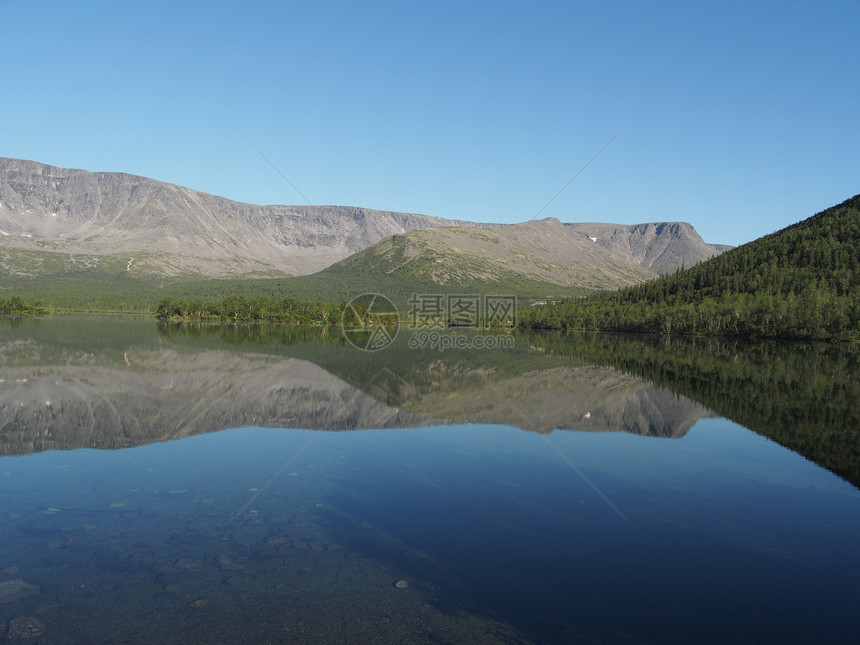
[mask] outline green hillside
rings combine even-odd
[[[153,313],[163,299],[214,301],[233,296],[253,298],[294,298],[319,302],[343,303],[362,293],[372,292],[384,294],[399,306],[405,306],[412,293],[471,293],[515,295],[524,299],[570,297],[589,293],[592,289],[558,285],[525,276],[514,271],[498,272],[491,276],[476,275],[468,279],[442,284],[419,272],[405,271],[387,272],[385,264],[377,266],[372,258],[359,254],[315,274],[299,276],[277,275],[270,277],[211,278],[198,274],[171,277],[126,270],[128,258],[124,256],[78,256],[71,262],[68,256],[48,251],[25,251],[0,249],[0,262],[17,268],[0,274],[0,299],[18,295],[28,300],[40,300],[55,312],[128,313]]]
[[[582,234],[556,220],[549,219],[496,228],[444,227],[424,229],[390,237],[327,268],[319,273],[332,279],[365,281],[370,284],[385,284],[396,290],[401,285],[415,291],[413,287],[432,292],[504,293],[535,298],[582,296],[597,291],[638,283],[653,277],[655,273],[601,247]]]
[[[388,251],[386,242],[381,244],[349,257],[316,274],[306,277],[336,294],[353,296],[360,293],[373,292],[384,294],[399,306],[405,305],[413,293],[500,294],[517,296],[525,300],[580,296],[589,293],[594,289],[577,286],[566,286],[536,279],[515,271],[495,271],[490,274],[479,270],[479,261],[473,258],[463,259],[456,265],[462,276],[441,282],[434,280],[431,273],[425,269],[438,258],[431,253],[410,262],[398,263],[396,257],[402,250],[396,246],[383,256],[377,255],[380,248]]]
[[[806,220],[732,250],[696,266],[653,281],[585,298],[530,308],[520,313],[518,320],[521,327],[771,337],[834,339],[860,339],[860,196],[856,196]]]
[[[399,306],[405,306],[412,293],[478,293],[516,295],[524,298],[569,297],[583,293],[581,289],[567,288],[514,276],[509,279],[490,281],[477,280],[457,285],[439,285],[431,281],[392,275],[381,275],[370,270],[338,268],[306,276],[282,276],[266,278],[230,278],[214,279],[196,275],[165,279],[157,276],[138,276],[121,271],[93,270],[42,274],[31,277],[10,275],[0,276],[0,300],[19,295],[28,301],[39,300],[54,312],[123,313],[152,314],[163,299],[214,301],[233,296],[243,296],[251,298],[295,298],[320,302],[343,303],[362,293],[372,292],[385,294]]]

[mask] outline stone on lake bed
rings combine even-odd
[[[8,633],[9,640],[34,638],[47,632],[47,625],[41,620],[33,616],[26,615],[15,618],[9,622]]]
[[[4,604],[16,602],[41,591],[39,587],[28,583],[19,578],[0,582],[0,604]]]
[[[200,568],[199,563],[187,557],[183,557],[175,561],[173,565],[173,569],[188,570],[197,570]]]
[[[408,582],[405,580],[400,580],[396,581],[394,585],[396,589],[404,589],[408,587]]]
[[[243,567],[243,565],[236,563],[224,554],[218,556],[217,561],[219,566],[222,571],[232,571],[241,570]]]

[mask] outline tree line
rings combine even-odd
[[[170,297],[162,299],[156,310],[156,317],[165,320],[213,320],[237,322],[286,323],[318,325],[340,324],[344,309],[343,305],[309,301],[292,298],[229,296],[217,301],[206,301],[198,299],[179,299]]]
[[[21,297],[16,295],[6,299],[0,299],[0,315],[50,315],[50,310],[38,301],[30,303],[24,301]]]

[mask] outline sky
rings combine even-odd
[[[0,0],[3,95],[0,105],[0,155],[64,167],[142,175],[237,200],[261,204],[338,204],[485,222],[513,223],[551,216],[566,222],[690,221],[707,242],[738,245],[782,228],[860,193],[860,1],[823,2],[572,2],[408,2],[89,2]]]

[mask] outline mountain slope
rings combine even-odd
[[[860,338],[860,199],[859,195],[801,222],[732,250],[685,271],[613,293],[594,296],[585,300],[532,309],[519,318],[521,325],[537,327],[585,328],[608,330],[650,331],[814,338]]]
[[[653,278],[655,274],[597,245],[586,236],[552,218],[487,229],[468,227],[444,227],[421,230],[389,238],[330,267],[321,273],[328,275],[378,276],[379,280],[394,278],[406,282],[411,281],[440,286],[468,286],[472,285],[508,287],[528,283],[578,289],[583,292],[614,288]]]
[[[0,158],[0,243],[6,248],[55,253],[63,257],[86,256],[77,263],[105,264],[120,256],[130,271],[171,275],[195,273],[210,276],[277,273],[310,274],[391,235],[418,229],[451,224],[450,219],[341,206],[263,206],[242,203],[147,178],[120,173],[91,172],[58,168],[30,161]],[[6,265],[5,271],[15,271],[15,265]]]

